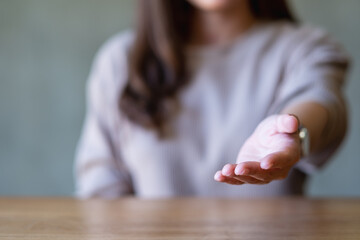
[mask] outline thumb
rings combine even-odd
[[[294,133],[298,131],[299,124],[299,120],[298,119],[295,115],[289,114],[282,114],[277,116],[276,123],[277,132],[280,133],[290,133],[288,134]]]

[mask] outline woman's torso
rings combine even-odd
[[[301,194],[305,175],[295,168],[287,179],[260,186],[254,185],[233,186],[213,181],[213,174],[227,163],[234,163],[241,146],[265,117],[272,114],[276,114],[293,98],[299,95],[301,100],[308,98],[322,101],[321,96],[316,96],[316,91],[306,93],[306,87],[311,85],[312,79],[293,78],[297,66],[307,65],[302,56],[309,55],[313,46],[327,37],[321,30],[296,25],[286,22],[276,22],[274,23],[260,23],[227,46],[213,46],[187,49],[186,57],[191,80],[178,95],[180,110],[171,124],[172,134],[167,138],[158,138],[156,132],[145,129],[132,123],[118,111],[117,102],[128,77],[127,71],[128,53],[134,37],[131,32],[122,33],[109,41],[103,49],[103,54],[109,55],[110,73],[110,83],[105,83],[111,104],[110,109],[106,114],[113,126],[110,132],[114,147],[114,154],[118,163],[127,169],[131,178],[133,189],[137,196],[148,197],[165,197],[183,195],[242,197],[263,196],[273,196],[293,194]],[[321,57],[328,57],[320,53],[311,58],[315,61],[321,61]],[[309,77],[316,77],[317,71]],[[320,84],[327,84],[323,80]]]

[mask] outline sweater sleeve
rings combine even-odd
[[[321,30],[308,28],[301,32],[301,36],[296,37],[301,40],[292,53],[287,63],[283,82],[278,93],[276,103],[278,112],[288,106],[294,105],[311,101],[318,103],[327,109],[329,116],[329,120],[325,130],[325,139],[335,139],[323,149],[314,153],[298,162],[297,168],[307,173],[312,173],[324,165],[339,147],[346,133],[347,125],[347,117],[346,102],[343,95],[343,88],[349,63],[349,60],[347,55],[338,43]]]
[[[115,72],[120,70],[121,74],[126,74],[124,65],[125,58],[121,48],[121,42],[124,36],[120,36],[112,39],[103,46],[95,58],[92,69],[87,84],[87,110],[81,136],[77,147],[75,163],[76,195],[80,198],[100,197],[105,198],[113,198],[132,193],[132,187],[129,172],[122,160],[119,151],[120,146],[113,135],[116,131],[115,121],[117,112],[117,100],[120,78]],[[114,70],[115,66],[117,70]]]

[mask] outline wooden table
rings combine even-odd
[[[142,200],[130,198],[108,201],[101,200],[81,201],[71,199],[13,198],[0,198],[0,239],[34,239],[38,240],[77,239],[104,239],[108,240],[115,239],[225,239],[302,239],[320,239],[324,240],[339,239],[360,239],[360,199],[313,199],[291,198],[243,200],[215,199],[203,199],[193,198],[162,200]]]

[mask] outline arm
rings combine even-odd
[[[224,166],[222,170],[217,172],[214,177],[216,181],[239,185],[246,183],[255,184],[265,184],[275,180],[280,180],[286,178],[292,167],[300,160],[301,154],[301,148],[300,141],[297,130],[300,123],[308,129],[310,137],[310,153],[320,151],[330,143],[337,140],[335,136],[327,135],[326,130],[330,120],[328,110],[320,104],[315,102],[306,102],[287,107],[281,112],[282,114],[270,116],[261,123],[259,125],[253,134],[246,142],[239,153],[236,164],[228,164]]]
[[[132,187],[130,174],[120,156],[119,149],[119,144],[114,136],[117,131],[115,124],[115,114],[118,114],[117,107],[116,96],[118,89],[115,83],[123,80],[114,74],[113,66],[120,68],[120,72],[125,75],[122,66],[124,65],[122,55],[125,55],[117,51],[117,41],[112,41],[104,46],[100,51],[94,62],[92,70],[88,80],[87,89],[87,112],[81,137],[77,147],[75,166],[76,195],[81,198],[99,197],[106,198],[113,198],[132,193]],[[119,59],[115,59],[111,56],[120,56]]]
[[[305,34],[303,39],[294,51],[289,59],[283,81],[277,93],[276,100],[272,103],[275,110],[269,111],[270,116],[261,122],[242,147],[237,158],[237,164],[228,164],[215,174],[215,180],[228,183],[237,184],[249,183],[262,184],[278,179],[284,179],[292,167],[298,162],[296,167],[307,173],[311,173],[323,165],[340,144],[345,135],[347,118],[345,101],[341,91],[346,75],[349,59],[340,46],[325,34],[316,31]],[[308,129],[310,134],[311,154],[299,162],[301,154],[300,142],[297,132],[299,121]],[[298,120],[293,116],[287,114],[297,115]]]
[[[246,183],[257,184],[265,184],[274,180],[278,180],[286,178],[290,170],[299,160],[301,156],[301,149],[300,140],[298,134],[298,128],[300,123],[309,130],[311,146],[309,150],[314,151],[320,150],[333,139],[324,139],[324,134],[328,120],[328,114],[326,108],[319,104],[312,101],[287,107],[283,110],[282,114],[270,116],[261,123],[252,135],[246,142],[239,153],[236,164],[228,164],[224,166],[222,170],[217,172],[214,177],[216,181],[239,185]]]
[[[287,107],[280,113],[285,114],[291,114],[296,115],[302,125],[308,129],[310,137],[310,152],[318,151],[325,147],[325,146],[334,139],[327,137],[326,139],[326,127],[329,120],[329,116],[328,111],[324,106],[315,102],[307,102]]]

